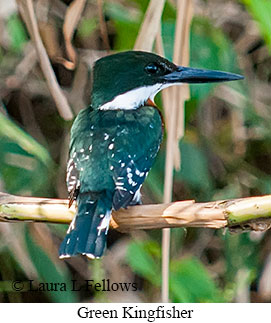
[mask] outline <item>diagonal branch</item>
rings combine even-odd
[[[108,34],[106,23],[104,18],[103,7],[103,0],[97,0],[98,13],[99,17],[100,27],[101,36],[105,47],[107,51],[110,51],[110,46]]]
[[[195,201],[183,201],[163,204],[134,206],[114,212],[111,221],[111,227],[120,231],[125,232],[138,229],[157,229],[173,227],[199,227],[219,229],[220,228],[228,227],[232,230],[246,230],[265,231],[271,227],[271,194],[266,196],[243,198],[239,199],[199,203],[195,203]],[[69,224],[75,214],[76,210],[74,206],[68,209],[68,200],[30,197],[23,197],[0,193],[0,222],[28,221]]]
[[[161,19],[165,3],[165,0],[151,0],[149,4],[143,21],[140,28],[134,47],[134,50],[137,50],[152,51],[152,49],[155,39],[160,27]]]
[[[71,120],[73,117],[73,113],[69,104],[65,96],[58,83],[44,46],[41,39],[35,14],[32,0],[17,0],[22,16],[25,22],[32,40],[35,45],[38,58],[39,58],[41,68],[46,80],[48,87],[53,98],[55,102],[60,115],[63,119],[67,120]]]

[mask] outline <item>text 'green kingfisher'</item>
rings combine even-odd
[[[70,204],[77,199],[77,213],[70,225],[65,238],[60,247],[59,254],[60,258],[70,257],[79,254],[92,258],[98,258],[102,256],[106,245],[106,239],[112,210],[116,210],[141,203],[140,189],[153,163],[159,149],[162,138],[163,128],[161,114],[153,102],[155,95],[163,89],[173,85],[184,83],[200,83],[230,81],[244,78],[236,74],[177,66],[166,59],[152,53],[136,51],[127,51],[102,58],[96,61],[93,70],[93,81],[90,106],[79,113],[74,122],[71,130],[70,157],[67,167],[67,183],[70,200]]]

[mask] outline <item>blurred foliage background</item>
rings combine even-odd
[[[194,0],[194,15],[190,36],[190,66],[215,69],[244,74],[246,81],[217,85],[191,86],[191,98],[186,104],[186,129],[184,138],[180,142],[182,169],[174,175],[174,200],[194,199],[198,201],[205,201],[267,194],[271,194],[271,116],[270,112],[271,96],[271,63],[270,50],[271,6],[268,0]],[[106,302],[159,302],[161,281],[161,230],[133,232],[129,235],[111,231],[109,235],[108,249],[104,258],[98,261],[88,261],[83,257],[62,261],[58,260],[57,251],[67,227],[63,225],[29,224],[0,224],[0,302],[73,302],[77,301]],[[64,121],[60,116],[42,74],[33,45],[15,1],[0,1],[0,190],[11,194],[56,197],[66,198],[65,174],[71,121]],[[228,231],[205,229],[173,229],[171,238],[170,289],[170,299],[174,302],[271,302],[271,233],[247,233],[231,235]],[[66,12],[73,1],[64,0],[42,1],[34,1],[40,34],[57,78],[75,114],[89,104],[91,83],[91,66],[94,60],[106,54],[107,46],[113,51],[132,49],[148,4],[147,0],[104,0],[102,16],[108,36],[107,44],[100,27],[101,18],[99,8],[100,1],[87,1],[74,34],[73,44],[78,54],[76,68],[72,70],[68,63],[62,28]],[[135,282],[139,290],[126,292],[99,292],[73,291],[29,292],[26,283],[23,291],[14,293],[9,282],[16,280],[29,281],[64,283],[68,286],[73,279],[83,286],[86,279],[93,279],[98,282],[105,278],[113,282]],[[143,188],[143,199],[145,203],[158,203],[162,201],[165,159],[165,142]],[[172,59],[176,16],[176,5],[174,0],[167,0],[162,18],[162,35],[167,58]],[[156,101],[162,109],[161,97],[157,97]]]

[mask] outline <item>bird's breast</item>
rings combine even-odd
[[[80,177],[81,189],[87,191],[91,190],[98,191],[114,187],[114,170],[112,166],[130,157],[135,159],[150,156],[155,156],[159,148],[162,136],[162,121],[159,112],[155,107],[149,106],[145,106],[135,110],[99,111],[89,115],[87,124],[84,118],[81,131],[73,132],[71,153],[75,158],[75,164],[80,173]],[[80,125],[77,125],[77,129],[80,129]]]

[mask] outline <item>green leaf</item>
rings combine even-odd
[[[145,241],[141,241],[139,242],[131,242],[128,249],[126,256],[126,260],[133,270],[135,272],[143,277],[149,281],[156,286],[160,286],[161,282],[160,266],[157,262],[157,251],[160,255],[160,249],[155,242]],[[154,256],[151,255],[154,254]]]
[[[230,41],[226,37],[222,30],[216,27],[214,27],[208,19],[197,17],[193,19],[190,36],[191,37],[190,56],[190,66],[193,67],[211,69],[220,70],[230,72],[239,73],[239,70],[237,62],[236,54]],[[191,85],[191,97],[200,100],[205,99],[209,93],[217,84],[212,84]]]
[[[213,26],[213,25],[208,19],[200,17],[195,17],[192,22],[190,36],[190,67],[211,69],[239,73],[240,71],[238,67],[236,54],[230,41],[226,37],[222,30]],[[207,98],[207,97],[217,84],[206,83],[198,85],[192,84],[190,85],[191,93],[191,100],[185,104],[189,107],[189,114],[195,112],[198,102]],[[166,59],[172,60],[173,56],[175,32],[175,20],[167,20],[162,22],[162,35]],[[239,82],[231,82],[230,87],[238,88]],[[194,108],[191,110],[191,106]]]
[[[129,10],[124,6],[119,3],[112,3],[109,2],[105,3],[105,12],[110,18],[116,22],[124,22],[129,23],[134,22],[134,16],[131,15]]]
[[[186,142],[183,139],[180,143],[180,147],[182,159],[181,170],[176,173],[176,179],[183,180],[192,186],[196,188],[206,190],[210,190],[211,186],[211,179],[209,174],[207,160],[200,148],[193,144]]]
[[[162,34],[163,44],[165,55],[166,58],[170,60],[174,59],[173,58],[174,45],[175,31],[175,21],[167,21],[162,23]]]
[[[173,302],[179,302],[186,303],[193,302],[194,300],[192,296],[182,282],[183,281],[179,279],[179,275],[171,272],[170,275],[169,290],[170,288],[170,297]]]
[[[241,198],[242,196],[241,186],[239,182],[235,181],[237,182],[230,183],[226,186],[216,192],[213,197],[214,200],[219,200],[230,199]]]
[[[9,17],[7,24],[7,29],[10,36],[11,42],[11,47],[14,51],[18,52],[22,50],[25,43],[26,43],[27,39],[27,35],[24,28],[22,23],[17,14],[14,14]]]
[[[265,41],[269,46],[269,50],[270,50],[271,42],[271,32],[270,34],[271,28],[271,4],[270,0],[259,0],[255,1],[251,0],[242,0],[242,1],[246,6],[248,10],[251,14],[254,19],[258,22],[259,28]]]
[[[46,165],[52,161],[50,156],[48,152],[44,147],[39,144],[30,136],[21,129],[14,123],[9,119],[0,113],[0,138],[5,137],[11,141],[15,142],[24,150],[29,154],[34,156],[38,158],[42,162]]]
[[[78,35],[79,33],[80,37],[85,38],[89,37],[93,31],[97,28],[98,24],[97,19],[94,18],[88,19],[85,18],[81,20],[79,25],[78,28]]]
[[[28,229],[26,227],[25,237],[26,245],[28,249],[32,262],[36,269],[39,275],[39,279],[41,283],[64,283],[66,286],[66,291],[62,291],[58,290],[49,292],[51,291],[46,292],[49,298],[54,302],[76,302],[77,298],[75,293],[71,291],[71,279],[65,267],[56,265],[58,264],[53,262],[43,249],[34,242],[32,238]]]
[[[256,272],[259,267],[259,241],[254,241],[250,239],[250,233],[245,233],[238,235],[233,235],[228,232],[225,234],[220,234],[221,238],[224,242],[226,265],[226,276],[228,281],[234,281],[237,271],[243,269]]]
[[[219,302],[223,301],[221,292],[216,286],[216,285],[203,265],[197,258],[193,257],[189,257],[178,261],[172,262],[171,267],[172,274],[170,281],[170,290],[175,301],[180,302]]]
[[[126,7],[118,3],[113,3],[107,2],[105,5],[105,14],[113,20],[116,32],[116,35],[114,39],[114,50],[122,50],[133,49],[136,38],[142,22],[144,17],[145,12],[148,6],[149,2],[148,0],[140,1],[134,0],[135,4],[138,6],[138,10],[130,10]],[[176,11],[170,3],[166,3],[165,6],[162,17],[163,21],[167,21],[174,20],[176,15]],[[173,26],[174,29],[174,23]]]
[[[128,9],[122,5],[117,3],[106,3],[105,8],[105,14],[113,20],[116,33],[114,41],[114,50],[123,50],[132,49],[134,45],[140,25],[140,15],[132,15]]]
[[[161,148],[149,173],[144,183],[143,189],[147,191],[147,194],[151,196],[155,201],[160,202],[162,201],[163,197],[164,178],[165,156],[165,152],[163,148]]]
[[[49,175],[52,171],[54,165],[47,150],[21,129],[10,120],[0,113],[0,174],[1,178],[4,182],[5,189],[10,193],[15,194],[32,194],[47,193],[49,190]]]

